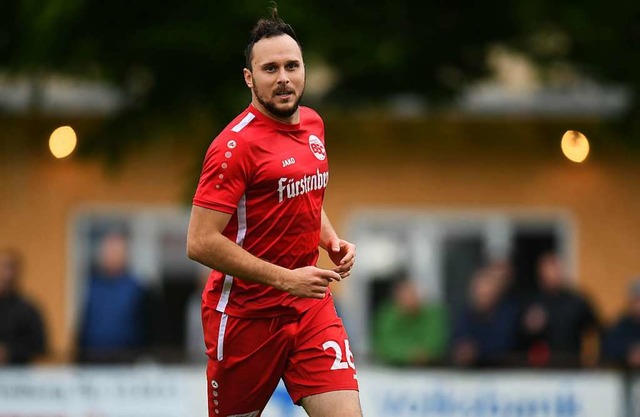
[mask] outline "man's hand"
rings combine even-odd
[[[325,297],[330,281],[341,281],[341,275],[334,271],[322,269],[312,266],[308,266],[292,270],[292,275],[282,283],[281,289],[295,296],[306,298],[314,298],[321,299]]]
[[[477,347],[475,343],[469,340],[460,342],[454,347],[453,354],[453,360],[456,365],[461,366],[470,366],[474,364],[477,360],[478,352]]]
[[[355,245],[347,241],[337,238],[333,238],[327,244],[327,251],[330,258],[337,267],[332,270],[340,274],[340,278],[346,278],[349,276],[355,261],[355,253],[356,249]]]

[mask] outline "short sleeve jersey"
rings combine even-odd
[[[222,234],[256,257],[289,269],[313,265],[317,263],[323,200],[328,180],[328,162],[324,144],[324,125],[318,114],[310,108],[300,106],[300,123],[292,125],[277,122],[261,113],[254,106],[249,106],[216,137],[207,151],[193,204],[233,215]],[[203,293],[203,301],[210,307],[233,316],[246,317],[269,317],[303,312],[320,300],[300,298],[266,285],[247,281],[213,270]]]

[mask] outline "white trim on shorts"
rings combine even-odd
[[[218,336],[217,351],[217,360],[220,361],[223,359],[224,347],[223,349],[224,343],[224,336],[226,328],[228,318],[227,314],[223,313],[221,317]]]

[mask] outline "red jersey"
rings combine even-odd
[[[233,215],[222,234],[256,257],[289,269],[313,265],[317,263],[323,201],[328,179],[328,162],[324,144],[324,124],[319,115],[310,108],[300,106],[300,123],[292,125],[278,122],[264,115],[251,105],[233,121],[214,139],[207,152],[193,204]],[[308,298],[300,298],[266,285],[246,281],[213,270],[203,293],[203,300],[210,307],[232,316],[247,317],[268,317],[302,313],[321,300]]]

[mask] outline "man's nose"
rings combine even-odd
[[[277,82],[280,84],[288,84],[289,82],[288,74],[287,73],[285,68],[282,68],[278,73],[278,77]]]

